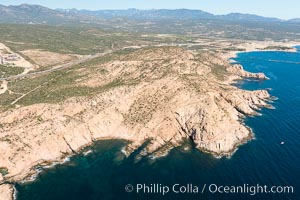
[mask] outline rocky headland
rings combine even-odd
[[[4,110],[0,113],[0,185],[1,199],[13,194],[13,188],[8,183],[18,182],[35,173],[34,166],[39,165],[46,165],[52,162],[59,161],[68,155],[76,153],[81,149],[97,140],[110,139],[123,139],[131,142],[124,150],[127,156],[147,141],[150,141],[143,151],[145,155],[157,157],[166,154],[169,150],[182,144],[183,140],[188,139],[193,141],[198,149],[219,156],[228,156],[240,145],[250,140],[253,136],[252,130],[243,123],[244,116],[257,115],[260,107],[269,107],[268,102],[271,97],[267,90],[248,91],[240,89],[232,85],[234,80],[246,78],[268,79],[263,73],[254,74],[244,71],[240,65],[232,65],[219,54],[205,51],[196,53],[175,47],[156,47],[137,50],[119,57],[119,59],[96,64],[98,68],[103,70],[90,72],[88,68],[76,69],[78,74],[85,75],[74,82],[74,84],[91,88],[106,85],[114,85],[92,96],[72,97],[58,103],[42,103],[17,107]]]

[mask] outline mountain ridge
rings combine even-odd
[[[85,20],[90,19],[86,16],[84,16],[80,14],[72,14],[70,13],[68,14],[42,6],[33,4],[27,4],[13,5],[5,6],[0,4],[0,23],[4,23],[27,24],[53,24],[68,23],[73,22],[80,19]]]
[[[289,21],[273,17],[265,17],[253,14],[243,13],[232,13],[221,15],[216,15],[202,10],[190,9],[184,9],[186,8],[178,9],[147,9],[145,10],[132,8],[120,10],[116,9],[108,10],[94,10],[78,9],[72,8],[74,9],[55,9],[61,12],[76,13],[86,14],[91,15],[104,17],[106,15],[111,15],[121,17],[133,17],[139,18],[137,17],[160,18],[168,18],[193,19],[215,19],[234,20],[257,21],[275,21],[279,22],[284,21]]]
[[[66,9],[51,9],[44,6],[29,4],[12,5],[6,6],[0,4],[0,23],[19,23],[23,24],[30,23],[56,24],[65,23],[69,23],[88,22],[106,19],[119,18],[145,20],[195,20],[208,19],[215,20],[255,22],[274,22],[295,23],[299,23],[299,18],[287,20],[277,18],[258,16],[260,15],[237,13],[231,13],[224,15],[215,15],[211,13],[200,10],[190,9],[157,9],[143,10],[132,8],[124,10],[98,10],[94,11],[90,10]]]

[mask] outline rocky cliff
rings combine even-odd
[[[6,171],[2,181],[20,181],[30,174],[35,173],[33,167],[38,164],[60,160],[97,140],[118,138],[127,140],[131,142],[125,149],[126,154],[129,154],[148,140],[150,141],[143,151],[145,155],[157,156],[167,153],[170,149],[180,145],[184,139],[192,139],[198,149],[220,156],[229,155],[241,144],[252,138],[251,129],[243,123],[243,117],[250,115],[256,115],[260,107],[268,106],[267,102],[270,96],[266,90],[250,91],[245,91],[230,85],[232,80],[243,77],[266,78],[261,74],[252,74],[239,67],[232,67],[228,62],[217,55],[207,52],[193,53],[180,48],[172,47],[158,48],[142,49],[122,56],[117,60],[96,64],[100,68],[106,70],[90,73],[88,68],[77,69],[78,73],[84,74],[84,78],[77,79],[74,84],[90,87],[94,87],[109,83],[115,80],[121,80],[122,84],[106,89],[93,96],[72,97],[58,103],[44,103],[29,105],[7,110],[0,113],[0,168]]]

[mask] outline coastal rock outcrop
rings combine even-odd
[[[227,67],[227,71],[231,73],[239,76],[245,78],[251,78],[265,80],[270,79],[263,73],[253,73],[245,71],[241,65],[235,64],[234,65]]]
[[[89,97],[73,97],[58,103],[44,103],[29,105],[7,110],[0,113],[0,168],[8,169],[3,180],[17,181],[23,179],[30,174],[35,173],[34,166],[63,159],[67,155],[78,152],[83,147],[89,145],[94,141],[102,139],[124,139],[131,142],[124,150],[127,155],[149,140],[143,151],[143,155],[148,155],[153,157],[163,155],[173,148],[180,145],[183,140],[189,139],[193,141],[197,148],[218,156],[230,155],[237,147],[252,137],[251,129],[241,122],[244,116],[256,114],[260,107],[267,106],[267,102],[270,96],[266,90],[252,91],[245,91],[229,84],[228,80],[232,79],[232,74],[225,71],[231,66],[220,57],[206,52],[195,54],[176,47],[165,48],[141,49],[124,56],[118,61],[111,61],[99,64],[100,67],[106,70],[105,74],[98,72],[89,73],[86,67],[77,71],[86,74],[87,78],[75,84],[91,87],[122,79],[122,83]],[[244,77],[245,73],[251,76],[257,76],[239,69],[238,75]]]
[[[0,185],[0,200],[9,200],[14,199],[14,189],[12,185],[8,184],[4,184]]]

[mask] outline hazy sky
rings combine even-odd
[[[107,9],[124,9],[128,8],[151,9],[165,8],[174,9],[178,8],[199,9],[216,14],[226,14],[232,12],[236,12],[256,14],[263,16],[276,17],[284,19],[295,18],[300,18],[300,0],[0,0],[0,4],[8,5],[26,3],[43,5],[52,8],[72,8],[96,10]]]

